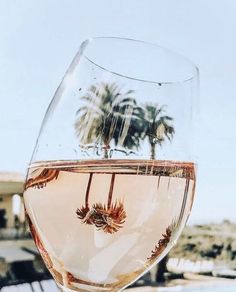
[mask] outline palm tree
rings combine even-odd
[[[127,149],[139,148],[139,143],[143,133],[141,130],[143,124],[141,119],[144,114],[143,110],[137,106],[136,101],[132,96],[133,92],[132,89],[122,94],[117,84],[108,84],[102,83],[98,85],[92,85],[84,96],[80,97],[84,104],[77,112],[77,119],[75,123],[76,136],[80,139],[81,143],[87,145],[93,143],[91,147],[94,147],[96,144],[101,146],[104,152],[103,154],[104,158],[110,158],[113,151],[110,151],[111,143],[122,146],[122,152],[126,152]],[[112,198],[115,181],[115,173],[111,177],[110,187],[107,204],[95,203],[90,209],[89,202],[89,196],[93,173],[90,173],[85,198],[85,205],[76,210],[77,217],[85,224],[94,225],[100,230],[102,230],[106,233],[112,233],[117,232],[125,221],[126,214],[122,201],[117,201],[112,204]]]
[[[165,106],[163,106],[159,107],[158,104],[153,104],[149,103],[151,104],[145,104],[144,109],[145,114],[144,118],[145,130],[145,134],[148,138],[151,148],[151,153],[150,158],[154,160],[155,158],[156,160],[156,146],[157,144],[161,146],[165,140],[166,138],[170,141],[171,141],[175,132],[174,127],[169,123],[173,121],[174,120],[170,116],[164,115],[165,111]]]
[[[138,127],[142,125],[138,121],[140,118],[140,109],[137,105],[135,99],[132,97],[133,91],[131,90],[121,94],[120,89],[115,83],[109,84],[102,83],[99,85],[92,85],[84,96],[80,97],[84,104],[77,112],[77,119],[75,125],[76,134],[82,144],[87,144],[94,143],[102,145],[102,149],[104,150],[104,158],[109,158],[109,152],[111,141],[116,145],[120,145],[126,148],[130,149],[134,148],[138,149],[141,132]]]
[[[107,205],[99,203],[94,203],[91,209],[89,206],[89,192],[92,180],[93,173],[90,173],[89,180],[87,187],[85,199],[85,206],[80,207],[76,211],[77,217],[82,220],[82,222],[90,225],[94,225],[99,229],[97,230],[102,230],[106,233],[113,233],[118,231],[122,226],[125,221],[126,217],[126,213],[124,209],[123,203],[120,201],[116,201],[113,205],[112,201],[112,197],[115,179],[115,173],[112,174],[111,179]]]

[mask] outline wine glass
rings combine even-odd
[[[195,118],[198,83],[198,71],[195,65],[183,57],[169,50],[156,45],[129,39],[104,37],[86,40],[73,60],[54,96],[45,115],[28,170],[24,193],[25,210],[33,238],[47,267],[58,285],[65,291],[121,291],[141,276],[164,257],[175,243],[189,216],[193,201],[196,178],[193,148]]]

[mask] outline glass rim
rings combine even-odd
[[[81,44],[80,48],[82,48],[82,53],[86,60],[95,66],[111,74],[124,78],[135,81],[148,83],[155,84],[176,84],[189,82],[196,78],[197,80],[199,77],[199,69],[197,65],[192,61],[188,58],[181,54],[163,46],[150,42],[137,39],[123,37],[109,36],[96,36],[94,37],[90,37],[84,40]],[[190,67],[192,67],[193,74],[189,77],[188,78],[184,78],[181,80],[171,81],[155,80],[151,80],[140,78],[133,77],[125,74],[122,74],[107,68],[106,67],[101,65],[94,61],[89,57],[88,56],[84,50],[86,50],[86,47],[96,40],[117,40],[131,42],[144,45],[147,45],[160,50],[160,49],[172,54],[186,62]]]

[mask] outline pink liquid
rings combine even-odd
[[[129,284],[141,275],[161,257],[168,252],[175,242],[189,215],[193,200],[195,181],[194,164],[168,161],[105,160],[103,161],[89,161],[83,162],[71,161],[43,162],[35,164],[30,167],[24,193],[25,205],[30,224],[33,237],[48,268],[58,283],[70,291],[116,291]]]

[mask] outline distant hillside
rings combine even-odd
[[[190,226],[186,226],[176,246],[172,249],[170,253],[170,257],[186,258],[194,261],[206,259],[215,261],[215,263],[221,264],[225,264],[232,268],[236,268],[236,224],[230,222],[226,220],[219,224],[214,224],[202,225]]]

